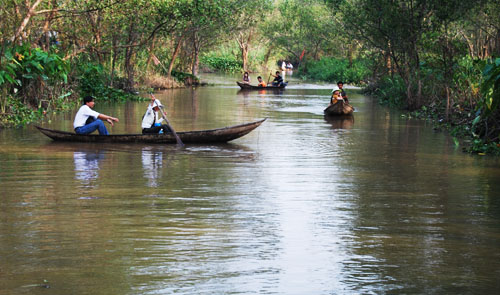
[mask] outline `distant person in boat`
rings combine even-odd
[[[113,122],[118,122],[120,119],[113,117],[107,115],[101,114],[93,110],[95,104],[94,97],[90,96],[85,96],[83,99],[83,104],[80,108],[76,114],[73,125],[76,134],[89,134],[98,129],[99,135],[109,135],[108,131],[102,120],[106,121],[113,126]]]
[[[338,86],[334,86],[331,97],[330,101],[330,105],[332,105],[338,102],[338,100],[342,99],[341,91],[339,87]]]
[[[261,76],[258,76],[257,78],[259,83],[258,84],[257,86],[260,87],[267,87],[266,82],[264,82]]]
[[[165,124],[160,124],[164,121],[163,117],[160,119],[160,108],[164,109],[163,106],[159,100],[153,98],[149,104],[145,114],[144,114],[141,126],[142,128],[142,134],[151,134],[166,133],[171,132],[169,126]]]
[[[250,84],[251,81],[250,80],[249,73],[247,72],[245,72],[243,76],[243,83]]]
[[[338,87],[340,91],[340,93],[342,97],[346,103],[349,103],[348,98],[346,93],[343,89],[343,85],[344,85],[342,81],[339,81],[337,84]]]
[[[281,86],[283,83],[283,78],[281,76],[279,71],[276,71],[276,75],[274,75],[270,74],[274,77],[275,77],[272,83],[273,86]]]

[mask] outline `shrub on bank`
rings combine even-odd
[[[105,69],[102,65],[89,62],[83,62],[74,64],[77,68],[76,73],[76,79],[78,82],[78,89],[81,96],[91,95],[92,96],[99,100],[123,101],[128,100],[143,100],[138,96],[127,92],[121,89],[109,86],[111,83],[111,78]],[[120,88],[120,84],[124,84],[123,78],[113,78],[113,83]]]
[[[237,72],[241,71],[242,67],[242,63],[236,59],[233,55],[218,55],[215,53],[211,53],[204,55],[200,58],[200,62],[211,70],[225,72]]]
[[[354,59],[352,65],[350,65],[348,59],[341,59],[330,57],[324,57],[317,61],[310,61],[303,65],[300,69],[301,74],[310,79],[333,82],[342,81],[345,83],[359,85],[365,83],[369,77],[371,73],[368,60],[362,59]]]
[[[464,150],[471,153],[500,155],[500,59],[494,60],[488,63],[473,60],[468,57],[463,57],[456,65],[452,81],[445,82],[443,72],[429,64],[422,63],[421,73],[422,83],[422,94],[424,101],[422,108],[406,114],[406,116],[432,120],[436,128],[448,130],[453,137],[462,138],[466,146]],[[383,77],[363,89],[366,93],[375,97],[383,104],[402,109],[406,108],[406,87],[401,78],[396,75]],[[450,98],[450,104],[448,110],[448,117],[446,117],[447,100],[445,86],[449,86]]]

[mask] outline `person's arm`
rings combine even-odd
[[[111,124],[111,126],[114,126],[113,122],[119,122],[119,119],[117,118],[102,114],[99,114],[98,117],[99,119],[104,120]]]

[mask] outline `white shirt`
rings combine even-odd
[[[85,104],[79,109],[75,117],[73,125],[75,129],[84,126],[89,116],[93,116],[96,120],[100,114],[100,113],[97,112],[93,110],[87,105]]]
[[[163,120],[163,118],[158,118],[158,112],[155,112],[152,107],[151,104],[148,104],[148,108],[143,118],[141,126],[143,128],[151,128],[154,122],[155,123],[161,123]]]

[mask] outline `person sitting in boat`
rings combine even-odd
[[[259,84],[256,86],[261,87],[267,87],[266,82],[264,82],[261,76],[259,76],[257,77]]]
[[[250,84],[250,80],[249,73],[247,72],[245,72],[243,76],[243,83],[248,84]]]
[[[340,100],[342,100],[341,90],[340,89],[338,86],[334,86],[331,97],[330,101],[330,105],[332,105],[336,103]]]
[[[149,134],[166,133],[171,132],[169,126],[165,124],[160,124],[165,120],[159,117],[160,108],[164,107],[158,99],[152,98],[151,103],[149,103],[145,114],[144,114],[141,126],[142,128],[142,134]]]
[[[272,73],[270,74],[274,77],[275,77],[272,83],[273,86],[281,86],[283,83],[283,78],[281,76],[279,71],[276,71],[276,75],[272,75]]]
[[[90,96],[85,96],[83,99],[83,105],[79,109],[75,116],[73,126],[76,134],[89,134],[98,129],[99,135],[109,135],[108,131],[102,120],[106,121],[113,126],[113,122],[117,122],[120,120],[114,117],[102,114],[95,111],[93,109],[95,105],[94,97]]]
[[[343,89],[343,83],[344,82],[340,81],[336,83],[338,84],[337,85],[340,91],[340,93],[342,97],[346,103],[349,103],[348,98],[346,93]]]

